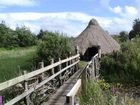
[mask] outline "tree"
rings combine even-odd
[[[135,19],[133,25],[133,30],[137,32],[140,32],[140,19]]]
[[[120,51],[111,53],[106,55],[102,57],[101,62],[101,69],[102,74],[107,80],[112,81],[118,81],[123,82],[130,81],[128,82],[133,81],[140,81],[140,75],[139,77],[140,73],[140,46],[139,48],[140,42],[140,38],[136,38],[132,41],[127,41],[122,44],[121,43],[121,47]]]
[[[13,45],[13,40],[14,36],[13,38],[14,32],[14,31],[8,27],[6,25],[4,21],[3,20],[0,24],[0,47],[8,47]]]
[[[44,35],[44,31],[41,29],[38,35],[37,34],[38,39],[42,39],[42,38]]]
[[[27,28],[25,26],[23,27],[17,27],[15,31],[11,29],[6,25],[4,21],[3,20],[0,24],[0,47],[11,48],[19,46],[22,47],[31,46],[36,44],[37,43],[37,39],[35,35]]]
[[[23,47],[35,45],[37,41],[36,36],[32,33],[31,32],[29,29],[24,26],[25,27],[17,27],[15,31],[15,32],[18,37],[18,43],[20,47]]]
[[[43,41],[39,44],[37,53],[40,60],[44,60],[48,65],[49,61],[53,58],[56,61],[58,61],[58,57],[59,58],[63,59],[69,56],[70,52],[72,52],[73,54],[74,51],[72,43],[70,39],[71,38],[69,38],[58,33],[49,32],[45,34],[44,37]]]
[[[120,32],[120,33],[119,37],[121,42],[127,41],[129,36],[128,36],[127,32],[124,31]]]
[[[140,19],[135,19],[133,24],[133,28],[130,32],[129,35],[129,39],[135,38],[137,35],[139,38],[140,34]]]

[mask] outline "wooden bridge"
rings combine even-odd
[[[40,69],[36,70],[32,72],[28,73],[25,70],[24,75],[23,75],[7,81],[0,84],[0,93],[3,97],[3,104],[6,105],[12,105],[16,104],[17,105],[21,104],[30,105],[75,105],[73,104],[77,102],[76,98],[77,99],[76,95],[81,86],[83,90],[85,88],[86,88],[84,84],[85,83],[87,78],[96,78],[99,74],[99,58],[98,54],[95,55],[92,60],[88,63],[84,69],[79,69],[78,67],[79,59],[79,55],[78,53],[74,56],[72,56],[63,60],[59,59],[59,61],[54,63],[52,59],[51,65],[44,67],[44,63],[42,61],[40,64]]]

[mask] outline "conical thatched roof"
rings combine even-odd
[[[99,46],[101,48],[102,54],[104,54],[119,50],[120,49],[120,45],[108,34],[109,33],[103,30],[95,19],[93,19],[91,20],[90,21],[86,29],[76,38],[74,42],[75,42],[76,46],[80,46],[79,47],[80,52],[83,56],[85,52],[88,48],[95,46]]]

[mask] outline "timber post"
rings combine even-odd
[[[30,105],[30,99],[28,94],[25,98],[25,103],[26,105]],[[28,91],[28,80],[26,80],[25,79],[24,84],[25,91]],[[23,71],[25,75],[26,73],[27,75],[27,71]]]
[[[62,83],[62,76],[63,75],[59,74],[59,84],[61,87]],[[61,71],[62,65],[61,63],[59,66],[59,71]],[[61,62],[61,58],[59,58],[59,62]]]
[[[96,68],[95,67],[96,63],[95,65],[95,60],[93,56],[92,61],[92,67],[91,74],[91,78],[93,78],[94,79],[96,75],[95,74]]]
[[[79,48],[80,47],[76,46],[76,54],[79,54]],[[76,70],[78,70],[79,69],[79,65],[77,64],[76,66]],[[78,60],[80,59],[80,55],[78,58],[75,59]]]
[[[44,71],[41,75],[41,81],[45,80],[45,76]],[[44,61],[40,62],[40,68],[44,68],[44,62],[42,62]],[[43,96],[45,96],[45,85],[42,86],[42,91],[44,92]]]
[[[53,67],[51,71],[52,75],[54,74],[54,69]],[[51,59],[51,64],[54,64],[54,59]]]
[[[99,47],[98,52],[98,56],[100,60],[101,57],[101,48]]]
[[[76,54],[79,54],[79,48],[80,47],[76,46]]]

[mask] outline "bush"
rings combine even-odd
[[[105,89],[107,85],[108,88],[108,83],[103,82],[105,81],[100,80],[96,82],[97,81],[90,80],[85,83],[85,84],[87,88],[83,91],[81,92],[80,97],[80,105],[139,105],[139,101],[137,101],[134,99],[127,96],[127,94],[121,94],[118,90],[118,92],[112,89],[113,88],[108,89],[110,88]]]
[[[106,92],[102,90],[100,86],[96,81],[90,80],[91,81],[87,81],[85,85],[86,85],[87,88],[86,89],[84,92],[82,91],[83,94],[80,96],[80,105],[113,105],[112,97],[110,92],[109,91],[107,92],[106,90]]]
[[[37,53],[40,60],[44,60],[47,63],[49,63],[51,59],[55,59],[53,60],[58,61],[58,58],[64,59],[70,55],[70,52],[74,53],[74,48],[72,44],[72,41],[67,37],[62,34],[62,36],[60,33],[46,32],[46,36],[45,34],[42,39],[44,41],[41,41],[38,47],[38,49]]]
[[[17,34],[17,40],[18,38],[17,44],[21,47],[31,46],[36,44],[37,42],[37,37],[32,33],[31,32],[28,28],[24,27],[19,28],[21,27],[17,27],[15,31],[16,36]]]
[[[136,81],[140,81],[140,75],[139,77],[140,73],[140,46],[139,48],[140,42],[140,38],[137,38],[132,41],[128,41],[123,43],[121,47],[121,50],[119,52],[115,52],[111,54],[108,54],[103,57],[102,56],[101,62],[101,66],[102,74],[107,80],[112,81],[117,81],[124,82],[129,81],[127,82],[132,81],[130,82]]]
[[[14,47],[19,47],[17,46],[23,47],[35,45],[37,44],[37,38],[29,29],[24,26],[25,27],[17,27],[15,31],[11,29],[7,26],[6,25],[4,21],[3,20],[1,24],[0,22],[0,47],[9,48],[7,49],[11,48],[10,49]]]

